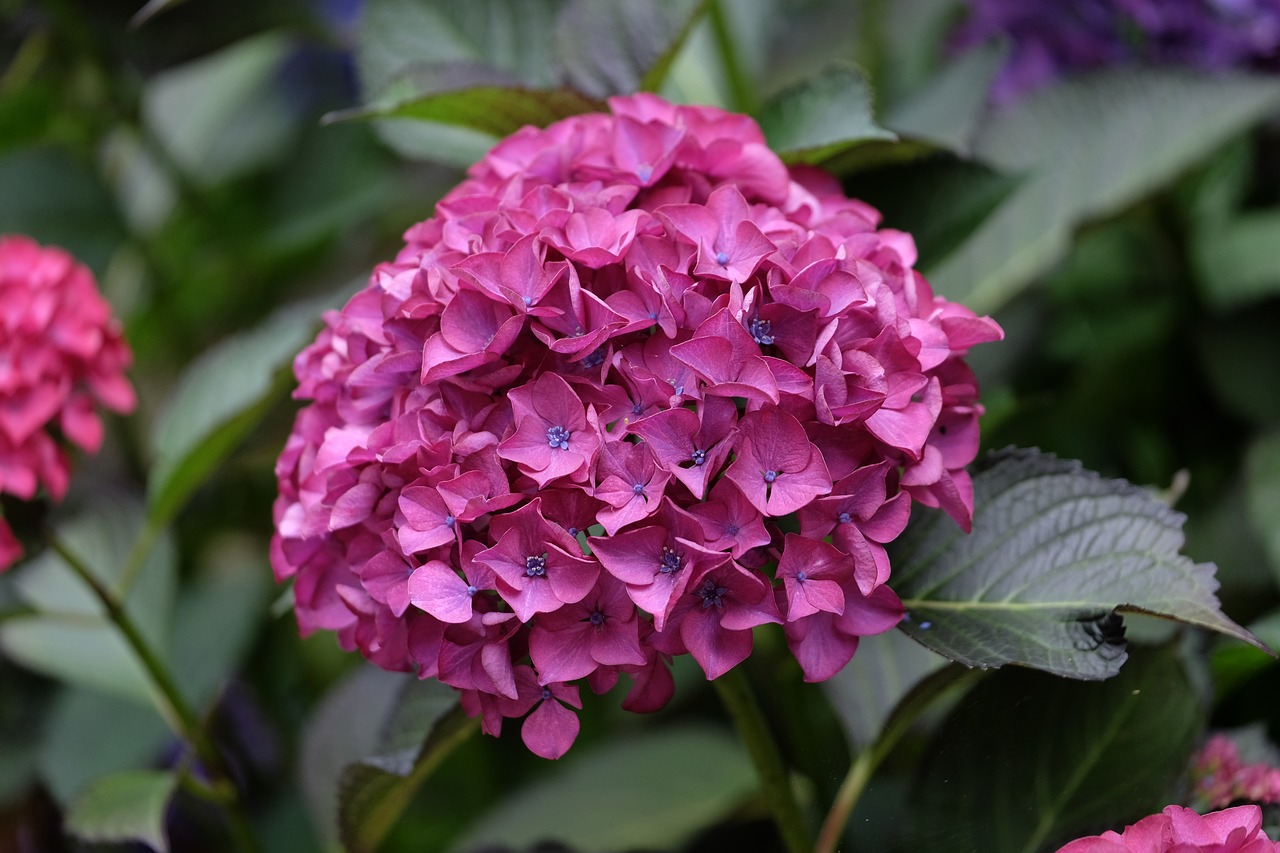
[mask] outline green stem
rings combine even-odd
[[[807,853],[813,849],[810,829],[802,814],[790,783],[789,776],[775,741],[747,680],[740,670],[735,668],[713,681],[722,701],[732,716],[740,737],[745,744],[755,766],[779,831],[789,853]]]
[[[168,670],[128,613],[121,599],[88,569],[86,564],[57,538],[51,534],[48,538],[50,546],[97,597],[107,617],[118,629],[142,665],[157,692],[161,712],[171,726],[190,746],[214,778],[213,782],[200,788],[202,795],[222,806],[227,817],[229,829],[239,851],[256,851],[260,849],[254,837],[218,750],[203,728],[196,713],[183,696]]]
[[[923,679],[901,700],[874,743],[864,748],[853,762],[837,794],[820,830],[813,853],[836,853],[850,816],[875,771],[924,711],[943,695],[975,679],[979,672],[953,664],[935,672]]]

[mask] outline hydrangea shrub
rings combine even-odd
[[[625,674],[632,682],[623,707],[641,712],[662,708],[674,690],[668,662],[686,652],[714,679],[750,656],[754,627],[779,623],[808,681],[827,679],[852,658],[860,637],[888,630],[902,617],[884,545],[903,531],[913,502],[941,508],[967,528],[973,491],[965,468],[978,449],[979,391],[964,358],[970,346],[1002,337],[996,323],[935,295],[913,266],[917,255],[910,235],[879,226],[879,215],[817,169],[784,165],[750,118],[707,107],[684,107],[643,94],[609,100],[610,113],[575,116],[542,129],[527,127],[502,141],[438,204],[435,216],[407,230],[405,246],[326,326],[294,362],[302,408],[279,462],[272,559],[277,580],[292,579],[300,630],[327,629],[378,665],[456,687],[466,710],[496,735],[504,718],[524,716],[524,741],[539,755],[558,758],[576,738],[580,685],[604,693]]]
[[[134,391],[124,373],[131,364],[131,352],[122,337],[120,324],[100,293],[91,272],[62,249],[41,246],[24,236],[0,236],[0,491],[24,500],[34,499],[42,488],[52,500],[61,500],[67,491],[71,469],[66,443],[92,453],[101,447],[104,431],[98,407],[122,413],[133,410],[136,402]],[[10,567],[23,552],[7,523],[0,516],[0,572]]]

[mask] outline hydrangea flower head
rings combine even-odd
[[[1243,760],[1238,746],[1227,735],[1215,733],[1192,759],[1191,774],[1194,781],[1194,793],[1198,802],[1202,802],[1211,808],[1218,808],[1240,801],[1259,803],[1280,803],[1280,769],[1265,762],[1248,763]]]
[[[1075,840],[1059,849],[1056,853],[1275,853],[1280,850],[1280,842],[1271,841],[1262,831],[1262,811],[1257,805],[1241,806],[1201,815],[1190,809],[1170,804],[1161,813],[1144,818],[1121,832],[1107,831],[1100,835]]]
[[[1001,104],[1068,74],[1120,64],[1174,65],[1215,71],[1236,68],[1280,69],[1280,3],[1275,0],[1074,0],[1068,3],[1031,3],[1020,0],[970,0],[969,17],[956,35],[956,45],[961,49],[1002,37],[1011,41],[1012,53],[991,91],[995,101]]]
[[[62,249],[41,246],[23,236],[0,236],[0,491],[30,501],[42,488],[51,499],[60,500],[67,490],[71,467],[62,440],[91,453],[98,450],[103,440],[103,425],[98,412],[99,405],[120,413],[131,411],[136,402],[133,388],[124,375],[132,356],[108,303],[101,296],[91,272]],[[20,557],[21,547],[0,516],[0,572]]]
[[[463,706],[495,734],[506,717],[525,716],[524,740],[537,754],[558,758],[574,740],[580,684],[600,693],[629,678],[625,709],[655,711],[672,695],[671,659],[687,653],[714,679],[750,655],[754,627],[779,623],[809,680],[828,678],[854,655],[859,637],[889,629],[902,618],[884,545],[901,532],[914,501],[941,508],[968,527],[973,492],[965,467],[977,453],[978,390],[964,358],[970,346],[1002,337],[997,325],[935,295],[917,272],[911,237],[880,226],[877,211],[844,195],[835,179],[812,168],[789,168],[769,149],[753,120],[712,108],[677,106],[644,94],[610,100],[610,113],[577,116],[503,139],[438,205],[433,217],[408,229],[405,247],[338,313],[294,363],[304,407],[279,461],[273,563],[278,580],[293,579],[300,630],[328,629],[379,665],[439,679],[461,691]]]

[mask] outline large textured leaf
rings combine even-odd
[[[688,726],[656,729],[588,751],[573,751],[556,767],[478,818],[473,828],[451,848],[462,852],[487,845],[526,849],[541,841],[556,840],[571,848],[602,853],[637,849],[670,850],[741,803],[758,785],[746,753],[737,741],[717,729]]]
[[[673,58],[687,36],[707,0],[652,0],[638,4],[632,0],[568,0],[561,12],[556,31],[557,56],[569,83],[578,91],[600,98],[613,94],[655,88],[662,82]]]
[[[1181,554],[1183,516],[1129,483],[1104,479],[1074,463],[1032,450],[999,453],[992,467],[976,476],[973,532],[967,536],[941,512],[917,517],[893,548],[894,584],[908,611],[901,628],[929,648],[966,665],[986,668],[1018,663],[1072,678],[1097,679],[1115,675],[1126,656],[1119,610],[1139,611],[1222,632],[1253,643],[1257,639],[1219,611],[1213,564],[1197,564]]]
[[[456,692],[436,681],[406,681],[397,698],[397,703],[383,729],[377,754],[366,756],[344,768],[339,784],[338,815],[340,834],[346,848],[357,853],[376,850],[424,782],[455,747],[473,733],[478,724],[466,716],[458,702]]]
[[[171,771],[132,771],[98,779],[73,803],[66,816],[66,827],[72,833],[89,842],[111,842],[142,841],[161,853],[168,853],[168,845],[164,830],[165,811],[177,785],[177,776]]]
[[[318,704],[303,731],[299,751],[299,779],[304,797],[318,835],[332,845],[338,841],[337,807],[339,779],[345,767],[365,756],[379,753],[384,725],[394,712],[396,703],[408,680],[407,676],[382,670],[372,666],[361,666],[332,688]]]
[[[145,702],[151,697],[151,685],[139,660],[88,587],[56,553],[49,549],[22,568],[16,582],[20,596],[34,610],[30,615],[15,617],[0,624],[0,647],[14,660],[53,677]],[[132,578],[123,577],[143,521],[140,507],[126,499],[96,504],[91,512],[71,520],[58,531],[63,543],[105,587],[117,590],[126,583],[125,609],[146,639],[162,657],[167,651],[170,613],[174,592],[175,552],[170,538],[162,535]]]
[[[143,707],[135,702],[83,688],[68,688],[58,695],[49,711],[39,745],[37,764],[43,782],[56,801],[65,808],[94,779],[124,771],[143,769],[153,764],[173,737],[163,719],[151,709]]]
[[[1073,227],[1085,219],[1114,211],[1154,190],[1200,160],[1231,137],[1280,107],[1280,81],[1268,78],[1195,75],[1176,71],[1128,71],[1104,73],[1055,86],[997,114],[979,136],[974,150],[984,161],[1009,172],[1029,172],[1028,180],[958,251],[929,273],[937,290],[983,313],[999,308],[1059,259],[1068,246]]]
[[[312,335],[323,310],[335,306],[354,288],[347,286],[343,291],[281,308],[256,329],[227,339],[206,352],[187,369],[155,425],[152,436],[154,463],[147,488],[152,523],[163,524],[174,516],[189,496],[252,430],[275,397],[284,393],[291,380],[283,370]]]
[[[905,137],[925,140],[962,153],[969,153],[987,107],[987,94],[991,82],[1003,63],[1008,52],[1000,45],[993,45],[983,49],[971,51],[948,67],[909,100],[896,107],[885,119],[886,126]]]
[[[530,0],[516,4],[502,0],[471,0],[461,3],[450,0],[371,0],[366,4],[356,59],[363,90],[369,100],[384,98],[390,86],[422,67],[455,64],[486,66],[501,71],[514,83],[530,89],[556,89],[559,85],[555,52],[555,23],[564,0]],[[493,134],[425,121],[390,119],[377,122],[378,133],[401,154],[465,166],[477,160],[494,142]],[[423,96],[431,93],[420,89],[413,94]]]
[[[1101,683],[1079,683],[1014,668],[990,675],[968,693],[941,726],[928,746],[913,789],[908,849],[921,852],[970,850],[991,853],[1035,853],[1050,850],[1072,837],[1126,824],[1167,804],[1205,717],[1194,689],[1174,652],[1143,649],[1116,679]]]
[[[853,68],[837,67],[779,93],[761,108],[758,120],[770,146],[787,160],[794,162],[819,163],[863,142],[896,139],[895,135],[877,124],[873,116],[871,90],[860,73]]]

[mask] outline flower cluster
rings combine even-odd
[[[1211,737],[1193,760],[1191,771],[1196,797],[1210,808],[1218,808],[1240,801],[1259,803],[1280,803],[1280,769],[1263,762],[1245,764],[1236,745],[1227,735],[1218,734]]]
[[[1202,816],[1190,809],[1171,804],[1158,814],[1147,817],[1128,827],[1121,833],[1107,831],[1101,835],[1078,839],[1059,849],[1056,853],[1280,853],[1280,843],[1269,840],[1262,830],[1262,812],[1258,806],[1241,806],[1211,813]]]
[[[460,691],[465,708],[495,734],[505,717],[524,716],[524,741],[539,755],[559,757],[576,737],[580,681],[603,693],[626,674],[633,681],[624,708],[656,711],[672,694],[671,656],[688,653],[714,679],[750,655],[754,626],[779,622],[808,680],[829,678],[853,656],[859,637],[890,629],[902,616],[884,546],[902,531],[914,499],[969,523],[973,489],[963,467],[977,454],[979,406],[974,376],[962,359],[969,346],[1001,337],[997,324],[938,297],[912,268],[916,252],[908,234],[877,227],[879,215],[815,169],[787,169],[748,117],[639,95],[610,100],[611,113],[576,116],[543,129],[526,128],[499,143],[439,205],[434,217],[411,228],[396,261],[384,265],[295,361],[299,398],[309,399],[279,460],[273,563],[278,581],[292,578],[300,630],[329,629],[380,666],[436,678]]]
[[[1012,53],[993,87],[994,100],[1001,104],[1070,73],[1123,64],[1174,65],[1212,70],[1280,67],[1280,2],[1276,0],[1078,0],[1068,3],[1029,3],[1022,0],[970,0],[970,15],[957,34],[956,46],[962,49],[1001,38],[1011,41]]]
[[[22,236],[4,236],[0,238],[0,491],[30,501],[42,486],[53,500],[60,500],[68,488],[69,462],[59,439],[65,439],[87,452],[96,452],[103,441],[103,427],[96,404],[118,412],[129,412],[135,404],[134,390],[124,375],[132,357],[110,308],[100,294],[91,272],[61,249],[42,247]],[[20,558],[21,549],[8,525],[0,516],[0,572]]]

